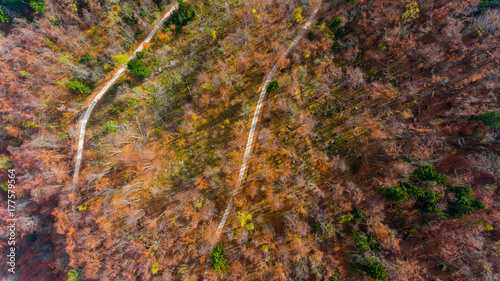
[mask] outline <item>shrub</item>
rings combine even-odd
[[[341,38],[345,36],[346,32],[347,31],[343,28],[338,29],[335,33],[335,35],[337,38]]]
[[[137,41],[138,40],[143,36],[143,31],[141,30],[136,30],[134,33],[134,37]]]
[[[137,59],[131,59],[127,64],[127,69],[132,72],[135,76],[142,78],[145,78],[150,76],[150,72],[147,67],[147,65],[143,62]]]
[[[355,231],[353,234],[354,243],[359,250],[364,251],[370,250],[370,247],[366,238],[363,234],[363,233]]]
[[[108,90],[109,95],[115,94],[117,92],[120,85],[120,83],[119,82],[115,82]]]
[[[138,103],[137,99],[133,98],[129,99],[128,102],[129,106],[133,106],[137,104]]]
[[[170,18],[170,20],[165,22],[163,26],[168,27],[174,25],[176,26],[178,31],[181,31],[183,26],[185,26],[196,17],[196,14],[194,10],[188,7],[186,3],[182,0],[178,0],[178,8],[176,12],[174,12]]]
[[[124,14],[122,18],[124,22],[131,26],[135,25],[137,24],[137,20],[134,16],[134,10],[129,6],[125,6],[121,9],[123,13]]]
[[[405,188],[400,186],[401,185],[395,185],[395,186],[388,188],[383,191],[382,197],[387,200],[394,202],[400,202],[408,199],[409,195]]]
[[[341,281],[340,276],[339,274],[336,274],[332,276],[329,278],[329,281]]]
[[[500,8],[500,0],[481,0],[481,2],[479,4],[479,8],[482,12],[483,11],[490,8]]]
[[[132,16],[128,17],[130,16],[125,16],[124,18],[123,16],[123,20],[130,26],[133,26],[138,23],[138,20],[134,17]]]
[[[363,221],[364,221],[365,217],[364,212],[360,209],[354,209],[351,211],[352,217],[350,224],[355,225],[357,225]]]
[[[387,200],[394,202],[399,202],[404,201],[410,198],[418,199],[416,200],[415,207],[425,212],[434,213],[441,210],[435,207],[433,203],[442,198],[437,194],[428,190],[409,182],[400,182],[399,184],[389,188],[383,190],[382,197]],[[416,177],[413,173],[412,175],[414,178]]]
[[[496,129],[500,128],[500,110],[496,110],[496,111],[485,112],[485,113],[480,114],[476,117],[474,119],[482,121],[486,126]]]
[[[158,273],[159,269],[159,264],[160,263],[156,262],[151,269],[151,272],[154,274]]]
[[[120,53],[116,55],[111,58],[116,61],[118,64],[122,64],[126,63],[129,59],[129,57],[128,56],[121,53]]]
[[[372,233],[366,233],[355,231],[354,230],[353,237],[354,241],[358,249],[362,251],[374,250],[377,251],[382,251],[382,249],[379,243],[375,238],[375,235]]]
[[[365,233],[364,235],[366,238],[366,240],[371,250],[377,251],[381,252],[382,250],[380,243],[376,240],[375,235],[376,234],[369,232],[371,233]]]
[[[473,192],[470,186],[450,186],[448,179],[444,174],[437,172],[431,164],[419,166],[415,172],[410,176],[411,182],[401,182],[397,185],[383,190],[382,197],[389,201],[398,202],[411,198],[416,199],[414,207],[425,213],[433,214],[442,219],[448,216],[456,218],[461,217],[462,215],[471,213],[478,209],[484,208],[481,201],[472,197]],[[445,195],[447,199],[447,208],[446,212],[435,205],[443,198],[443,195],[427,189],[424,182],[434,182],[446,186]]]
[[[68,273],[68,277],[67,281],[75,281],[79,280],[82,277],[80,272],[76,269],[71,269]]]
[[[390,188],[384,190],[382,196],[384,199],[394,202],[400,202],[412,198],[417,199],[414,207],[425,213],[435,214],[440,218],[445,218],[446,214],[440,209],[433,204],[436,203],[443,197],[441,195],[432,191],[428,190],[409,182],[400,182],[399,184]],[[429,180],[433,180],[438,179],[438,181],[443,182],[443,178],[447,183],[446,177],[442,174],[436,177],[433,167],[426,166],[425,169],[417,170],[418,175],[413,174],[412,176],[418,179]]]
[[[91,92],[92,90],[90,87],[83,83],[77,80],[73,79],[68,82],[64,84],[67,88],[72,90],[77,93],[82,94],[87,94]]]
[[[455,200],[449,199],[448,204],[448,208],[447,213],[451,216],[455,218],[461,217],[462,215],[467,214],[474,212],[474,210],[478,209],[482,209],[485,207],[479,199],[474,199],[472,196],[473,192],[470,186],[455,186],[453,187],[449,187],[449,192],[453,193]]]
[[[170,39],[168,35],[169,34],[163,33],[160,31],[159,30],[157,37],[160,41],[170,42]]]
[[[320,224],[320,228],[323,235],[330,236],[332,236],[334,234],[334,230],[332,224],[328,222],[321,222]]]
[[[2,156],[4,157],[0,157],[0,168],[4,169],[8,169],[7,170],[12,168],[12,163],[9,157],[7,156]]]
[[[0,6],[0,22],[3,23],[9,23],[10,19],[10,18],[7,13],[6,9],[4,7]]]
[[[483,224],[483,230],[486,231],[490,231],[494,230],[494,227],[492,225],[485,222]]]
[[[225,267],[227,260],[225,256],[225,253],[221,244],[217,244],[212,250],[210,254],[209,263],[210,261],[210,267],[216,271],[217,272],[219,272]]]
[[[6,8],[16,12],[20,15],[26,18],[31,17],[35,13],[41,15],[45,14],[46,10],[45,0],[4,0],[0,4],[5,5],[1,8]]]
[[[401,20],[403,24],[405,24],[409,22],[413,19],[416,19],[418,16],[420,11],[419,8],[418,4],[414,1],[411,2],[405,6],[406,8],[405,12],[402,13]]]
[[[333,32],[337,30],[337,29],[340,25],[342,23],[342,19],[338,17],[334,19],[333,20],[330,24],[329,26],[328,24],[329,29]]]
[[[422,196],[418,197],[420,199],[426,202],[433,203],[435,203],[443,197],[439,194],[429,190],[425,190]]]
[[[239,225],[248,229],[248,230],[252,230],[254,229],[254,225],[252,222],[252,216],[249,212],[245,211],[238,211],[238,217]]]
[[[279,84],[278,80],[274,79],[276,80],[271,81],[268,85],[267,87],[267,91],[268,93],[272,93],[276,92],[279,88]]]
[[[107,121],[105,124],[106,131],[111,132],[115,132],[117,129],[118,125],[117,121]]]
[[[14,10],[20,12],[24,10],[28,7],[24,1],[14,0],[3,0],[2,3],[4,5],[11,10]]]
[[[419,198],[423,196],[424,196],[425,191],[422,188],[412,184],[408,182],[401,182],[400,181],[399,186],[405,189],[408,194],[409,197],[414,198]]]
[[[303,22],[303,18],[302,16],[303,8],[301,7],[297,7],[299,8],[294,9],[292,13],[292,14],[294,18],[297,23],[301,23]]]
[[[432,164],[428,164],[426,165],[422,165],[417,167],[417,169],[413,174],[418,180],[423,181],[433,181],[439,184],[446,185],[450,184],[449,183],[445,175],[436,171],[435,170],[433,165]]]
[[[321,231],[321,225],[319,224],[315,224],[311,225],[311,227],[313,231],[313,232],[318,233],[322,232]]]
[[[370,277],[377,280],[387,281],[388,280],[385,269],[382,266],[378,258],[374,256],[368,254],[364,254],[366,255],[356,257],[355,260],[355,264],[358,269],[364,272]]]
[[[144,55],[144,52],[136,52],[136,55],[137,59],[142,59]]]
[[[81,64],[88,64],[93,60],[95,59],[92,57],[83,57],[79,59],[78,63]]]
[[[40,14],[40,15],[44,15],[46,11],[46,7],[44,1],[42,0],[38,0],[34,1],[30,1],[29,4],[29,5],[33,11]]]
[[[439,208],[433,203],[426,201],[422,200],[418,200],[415,204],[415,208],[416,208],[425,213],[432,214],[436,215],[438,218],[443,219],[447,217],[446,213],[441,209]]]

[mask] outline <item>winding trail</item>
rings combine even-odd
[[[100,91],[94,98],[88,107],[81,119],[80,126],[79,141],[77,154],[75,162],[75,167],[73,181],[74,184],[77,184],[79,172],[81,164],[84,145],[87,122],[95,106],[108,90],[116,81],[127,68],[126,62],[115,74],[104,87]],[[178,7],[178,3],[176,3],[163,17],[156,25],[155,27],[144,41],[141,43],[130,57],[129,60],[134,59],[136,55],[136,53],[142,51],[144,48],[144,44],[149,42],[163,24],[172,14]]]
[[[237,181],[234,190],[224,214],[215,234],[214,244],[218,241],[222,230],[228,218],[230,212],[234,203],[234,200],[236,196],[241,189],[241,184],[244,178],[247,166],[247,163],[251,150],[255,132],[260,112],[266,93],[268,85],[279,67],[279,63],[282,59],[286,58],[292,49],[293,49],[303,36],[310,26],[322,4],[322,0],[318,0],[316,7],[303,28],[289,47],[278,60],[268,75],[265,81],[261,91],[258,103],[255,110],[244,154],[242,163]]]

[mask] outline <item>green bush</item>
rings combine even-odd
[[[365,217],[364,212],[360,209],[354,209],[351,211],[352,217],[350,224],[355,225],[357,225],[363,221],[364,221]]]
[[[127,64],[127,69],[132,72],[135,76],[142,78],[145,78],[150,76],[150,72],[147,67],[147,65],[143,62],[137,59],[131,59]]]
[[[137,59],[142,59],[144,55],[144,52],[136,52],[136,55]]]
[[[444,185],[448,185],[449,183],[445,175],[436,171],[435,170],[433,165],[432,164],[428,164],[426,165],[422,165],[418,166],[416,171],[413,174],[418,180],[423,181],[431,181]]]
[[[83,64],[88,65],[91,61],[95,60],[95,58],[87,56],[80,58],[78,62],[79,64]]]
[[[383,189],[382,193],[382,197],[393,202],[400,202],[412,198],[416,199],[414,207],[425,213],[433,214],[442,219],[448,216],[456,218],[461,217],[462,215],[471,213],[484,207],[481,201],[472,197],[473,192],[470,186],[451,186],[445,174],[437,172],[431,164],[418,166],[414,173],[410,175],[411,182],[401,182],[397,185],[389,188]],[[436,203],[443,199],[443,195],[426,188],[427,182],[434,182],[438,184],[445,185],[447,188],[444,195],[447,199],[447,207],[446,211],[437,207]]]
[[[0,2],[0,4],[4,6],[0,6],[0,21],[5,23],[10,22],[7,15],[6,9],[17,12],[17,14],[21,16],[26,18],[30,18],[36,13],[43,16],[46,11],[46,6],[44,0],[4,0]]]
[[[427,213],[436,214],[438,217],[443,218],[447,215],[440,209],[433,204],[436,203],[443,197],[441,195],[432,191],[428,190],[409,182],[400,182],[398,185],[385,189],[382,194],[382,197],[387,200],[394,202],[399,202],[404,201],[410,198],[418,199],[417,200],[414,206],[423,212]],[[430,179],[428,178],[436,179],[435,175],[430,176],[429,169],[425,169],[425,171],[418,175],[421,179]],[[440,177],[443,176],[447,183],[446,177],[441,174],[438,178],[439,182],[443,182],[443,178]],[[416,178],[418,176],[412,175]]]
[[[366,254],[362,256],[357,256],[354,261],[357,268],[362,271],[364,272],[370,277],[377,280],[387,281],[388,280],[385,269],[382,266],[379,259],[377,257],[367,254]]]
[[[4,7],[0,6],[0,22],[3,23],[8,23],[10,22],[10,18],[7,13],[6,9]]]
[[[71,269],[68,273],[68,277],[67,281],[75,281],[79,280],[82,277],[80,272],[76,269]]]
[[[46,11],[46,7],[44,2],[43,0],[39,1],[41,0],[37,1],[30,1],[29,4],[30,8],[35,12],[41,14],[39,15],[44,15]]]
[[[137,24],[138,22],[138,20],[134,17],[125,16],[122,18],[124,22],[128,24],[129,26],[133,26]]]
[[[472,197],[473,192],[470,186],[455,186],[453,187],[449,187],[449,192],[454,194],[454,199],[449,199],[448,204],[448,208],[447,213],[451,216],[455,218],[461,217],[462,215],[471,213],[478,209],[484,209],[484,206],[481,201]]]
[[[77,93],[82,94],[87,94],[91,92],[92,90],[90,87],[83,83],[75,79],[72,79],[72,80],[66,83],[65,84],[65,85],[67,88],[72,90]]]
[[[500,8],[500,0],[481,0],[481,2],[479,4],[479,8],[482,12],[483,11],[490,8]]]
[[[186,25],[196,17],[196,13],[195,10],[191,9],[183,0],[178,0],[178,8],[176,12],[174,12],[170,18],[170,20],[165,22],[164,27],[168,27],[171,25],[175,25],[177,26],[177,30],[179,31],[183,28],[182,27]]]
[[[278,79],[277,81],[276,79],[272,81],[268,84],[267,89],[267,93],[272,93],[276,92],[279,88],[279,84]]]
[[[210,267],[216,271],[217,272],[219,272],[225,267],[227,260],[225,256],[225,253],[223,249],[221,244],[217,244],[212,250],[210,254],[210,257],[209,261],[210,263]]]
[[[424,213],[436,215],[438,218],[443,219],[447,217],[447,215],[443,210],[439,208],[433,203],[426,201],[422,200],[418,200],[415,204],[414,206],[422,212]]]
[[[25,5],[25,1],[23,0],[3,0],[2,2],[3,6],[4,4],[8,9],[18,11],[22,11],[28,7],[30,7]]]
[[[364,251],[372,250],[377,251],[382,251],[382,249],[379,243],[376,239],[374,234],[372,233],[366,233],[355,231],[353,233],[353,238],[356,245],[359,250]]]
[[[106,131],[111,132],[115,132],[117,130],[118,126],[118,125],[117,121],[107,121],[105,124]]]
[[[480,114],[476,117],[474,119],[482,121],[485,125],[490,127],[496,129],[500,128],[500,110],[496,110],[496,111],[485,112],[485,113]]]
[[[409,197],[414,198],[419,198],[424,196],[425,192],[423,188],[419,187],[408,182],[400,182],[399,185],[400,186],[405,189],[408,194]]]
[[[346,30],[343,28],[338,29],[335,33],[335,37],[340,38],[344,37],[346,33]]]
[[[308,32],[307,37],[309,41],[310,41],[314,40],[315,36],[316,35],[312,32]]]
[[[133,98],[129,99],[128,102],[129,106],[133,106],[137,104],[138,103],[137,99]]]
[[[429,190],[425,190],[423,194],[424,195],[418,198],[422,200],[430,203],[435,203],[443,197],[439,194]]]
[[[387,200],[394,202],[400,202],[408,199],[409,197],[408,193],[405,188],[399,185],[398,185],[391,187],[384,190],[382,194],[382,197]]]
[[[329,278],[329,281],[341,281],[340,276],[339,274],[336,274],[332,276]]]
[[[319,224],[313,224],[311,225],[313,232],[317,233],[321,233],[322,229],[321,230],[321,225]]]
[[[338,17],[334,19],[333,20],[329,25],[328,24],[329,29],[333,32],[337,30],[337,28],[341,25],[342,21],[342,19]]]
[[[313,231],[322,235],[324,235],[328,237],[332,236],[334,232],[332,224],[329,222],[323,221],[318,224],[316,224],[312,225],[312,227]]]
[[[138,40],[143,36],[143,31],[141,30],[136,30],[134,33],[134,37],[137,41]]]

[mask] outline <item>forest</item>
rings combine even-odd
[[[0,210],[1,280],[318,280],[325,281],[356,280],[500,280],[500,258],[500,4],[500,0],[266,0],[0,0]],[[11,194],[15,194],[16,216],[16,274],[8,271],[10,203]],[[81,120],[97,95],[124,66],[125,70],[97,103],[85,125]],[[82,125],[84,142],[81,166],[75,169]],[[159,22],[170,9],[176,10],[163,22]],[[10,183],[15,172],[15,188]]]

